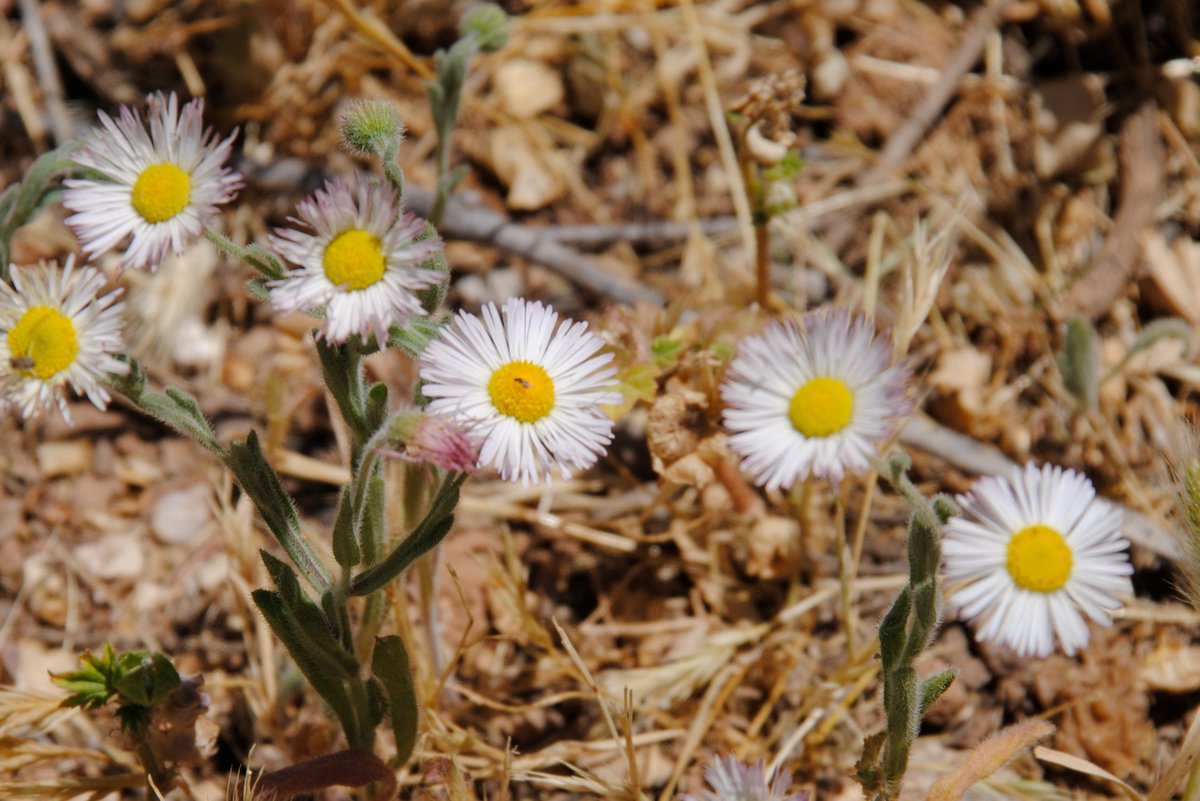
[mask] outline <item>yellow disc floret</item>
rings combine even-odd
[[[830,436],[843,430],[850,422],[853,410],[854,396],[846,384],[836,378],[818,377],[808,381],[795,392],[789,404],[789,418],[795,429],[806,437],[814,438]]]
[[[553,381],[542,367],[527,361],[512,361],[495,370],[488,384],[488,391],[494,406],[501,413],[525,423],[533,423],[549,414],[554,406],[555,394]]]
[[[1073,562],[1071,550],[1060,533],[1052,528],[1040,524],[1027,527],[1014,534],[1007,548],[1007,569],[1014,582],[1020,587],[1032,591],[1046,593],[1056,591],[1065,585],[1070,576]]]
[[[378,282],[384,274],[386,265],[379,240],[369,232],[359,229],[350,229],[336,236],[325,249],[322,263],[326,276],[334,285],[343,286],[350,290],[361,290]]]
[[[173,218],[187,206],[190,198],[191,181],[188,173],[172,163],[160,163],[146,168],[139,174],[132,191],[132,205],[139,215],[148,223],[159,223]]]
[[[26,311],[7,335],[7,343],[11,356],[11,364],[24,375],[46,380],[66,369],[74,362],[78,352],[78,341],[75,327],[70,318],[53,308],[46,306],[33,306]]]

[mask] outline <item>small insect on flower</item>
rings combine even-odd
[[[331,342],[344,342],[356,334],[365,338],[375,335],[380,344],[386,341],[388,327],[425,312],[415,292],[444,280],[445,272],[419,267],[443,247],[439,237],[416,240],[426,229],[425,221],[410,213],[401,213],[396,193],[389,187],[374,182],[359,173],[349,182],[336,178],[297,206],[298,224],[310,230],[277,229],[271,238],[272,247],[299,268],[281,279],[269,283],[271,306],[278,312],[313,311],[324,305],[324,320],[318,334]]]
[[[122,349],[120,288],[99,297],[105,278],[93,268],[74,269],[73,255],[61,270],[55,263],[43,263],[33,267],[11,267],[13,286],[0,282],[0,402],[19,408],[25,418],[31,418],[56,405],[68,424],[71,420],[63,390],[68,385],[103,410],[111,398],[103,384],[106,374],[123,375],[129,367],[113,356]]]
[[[559,321],[558,313],[540,303],[512,297],[500,311],[493,303],[484,307],[482,319],[462,311],[427,348],[421,359],[422,392],[431,399],[429,412],[451,416],[463,423],[481,443],[479,466],[496,468],[504,479],[527,483],[550,479],[555,466],[568,479],[572,471],[590,468],[612,440],[612,421],[599,406],[620,403],[620,395],[613,391],[615,372],[611,354],[598,354],[604,343],[582,322]]]
[[[763,759],[751,764],[744,763],[732,756],[722,757],[717,756],[705,769],[705,777],[710,789],[696,795],[690,794],[683,796],[683,801],[806,801],[809,793],[805,792],[788,795],[788,789],[792,780],[791,773],[786,769],[777,770],[771,776],[767,775]]]
[[[846,473],[866,470],[879,442],[892,434],[898,420],[910,412],[913,404],[905,397],[908,369],[890,362],[890,348],[867,321],[836,310],[809,313],[799,325],[791,320],[772,322],[763,333],[744,339],[728,369],[721,391],[727,407],[724,416],[731,450],[743,458],[742,467],[767,489],[787,488],[813,474],[836,482]]]
[[[951,599],[964,617],[978,622],[978,640],[994,639],[1024,655],[1047,656],[1054,650],[1056,639],[1069,656],[1087,644],[1090,635],[1083,614],[1102,625],[1111,625],[1109,613],[1122,605],[1116,595],[1132,593],[1127,541],[1121,534],[1121,510],[1098,500],[1090,480],[1073,470],[1030,464],[1010,479],[987,477],[977,481],[969,493],[959,498],[964,514],[947,521],[942,547],[946,581],[972,580]]]
[[[75,213],[66,219],[91,257],[114,249],[130,239],[122,260],[123,266],[156,268],[169,252],[180,253],[199,236],[217,211],[216,207],[233,199],[242,185],[242,176],[225,166],[236,132],[218,143],[212,129],[202,129],[203,100],[195,99],[180,108],[176,95],[156,93],[148,97],[149,133],[134,110],[122,105],[118,121],[100,111],[101,127],[94,130],[74,157],[77,163],[100,174],[98,178],[74,178],[65,180],[64,206]]]

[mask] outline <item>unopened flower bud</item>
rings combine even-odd
[[[764,203],[764,210],[768,216],[772,216],[784,213],[793,209],[797,206],[798,200],[795,188],[790,181],[775,181],[769,186]]]
[[[395,106],[390,102],[383,100],[355,100],[342,117],[342,135],[347,146],[356,153],[363,156],[381,155],[393,153],[405,136],[405,127]]]
[[[482,3],[469,10],[460,22],[463,35],[473,35],[484,52],[494,52],[499,50],[507,43],[508,33],[508,17],[500,6],[492,3]]]
[[[469,472],[475,470],[478,454],[478,446],[472,440],[464,428],[448,418],[416,410],[406,410],[395,414],[389,429],[389,449],[385,453],[413,463],[429,464],[448,471]]]

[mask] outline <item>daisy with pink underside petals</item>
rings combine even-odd
[[[891,363],[891,347],[884,338],[877,338],[870,322],[841,310],[809,312],[798,325],[793,319],[773,322],[760,334],[744,339],[728,369],[720,391],[726,406],[724,418],[730,450],[742,457],[742,467],[767,489],[787,488],[813,475],[837,482],[847,472],[864,472],[877,452],[877,443],[889,437],[912,406],[905,393],[909,372],[904,366]]]
[[[481,318],[461,311],[421,355],[422,394],[432,399],[427,410],[459,420],[480,443],[479,466],[496,468],[504,479],[529,483],[550,480],[556,469],[566,479],[573,471],[590,468],[612,440],[613,423],[600,406],[619,403],[611,354],[599,352],[604,344],[583,322],[562,321],[552,308],[514,297],[501,309],[488,303]]]
[[[66,179],[63,205],[74,214],[65,221],[74,230],[84,249],[92,257],[117,248],[128,239],[122,266],[155,268],[171,252],[178,254],[201,234],[217,212],[217,206],[233,199],[242,185],[242,176],[226,167],[236,133],[218,143],[212,130],[202,129],[203,100],[195,99],[180,108],[177,96],[155,93],[148,98],[149,133],[133,109],[122,106],[117,121],[100,111],[101,128],[94,130],[73,158],[77,163],[100,174],[96,177]]]
[[[270,243],[284,258],[300,267],[283,278],[269,283],[271,305],[278,312],[313,311],[324,306],[324,319],[318,335],[339,344],[358,334],[365,339],[374,335],[381,344],[386,342],[389,326],[405,323],[410,316],[425,313],[416,292],[445,280],[445,271],[420,267],[442,249],[442,240],[435,236],[418,240],[426,231],[426,222],[410,213],[402,213],[395,191],[357,173],[348,183],[337,177],[297,206],[298,219],[292,220],[303,229],[276,229]]]
[[[1121,535],[1121,511],[1116,507],[1097,498],[1090,480],[1077,472],[1047,465],[1040,468],[1030,464],[1011,478],[988,477],[978,480],[967,495],[958,498],[964,513],[947,521],[942,546],[945,577],[948,582],[971,581],[950,598],[953,606],[978,625],[978,640],[996,640],[1023,655],[1048,656],[1058,643],[1069,656],[1085,646],[1090,638],[1085,616],[1103,626],[1111,625],[1110,613],[1121,606],[1118,596],[1132,594],[1127,540]]]
[[[122,350],[120,289],[100,295],[106,279],[93,268],[75,269],[72,255],[61,270],[54,262],[28,267],[13,266],[11,270],[12,286],[0,281],[0,406],[13,406],[29,419],[57,406],[66,422],[71,422],[64,391],[68,386],[103,410],[111,398],[104,385],[108,375],[124,375],[129,367],[114,357]]]

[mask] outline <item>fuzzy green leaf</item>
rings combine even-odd
[[[398,767],[408,761],[413,751],[417,735],[418,708],[407,654],[403,641],[397,635],[377,639],[372,662],[372,673],[382,684],[387,695],[397,750],[394,766]]]

